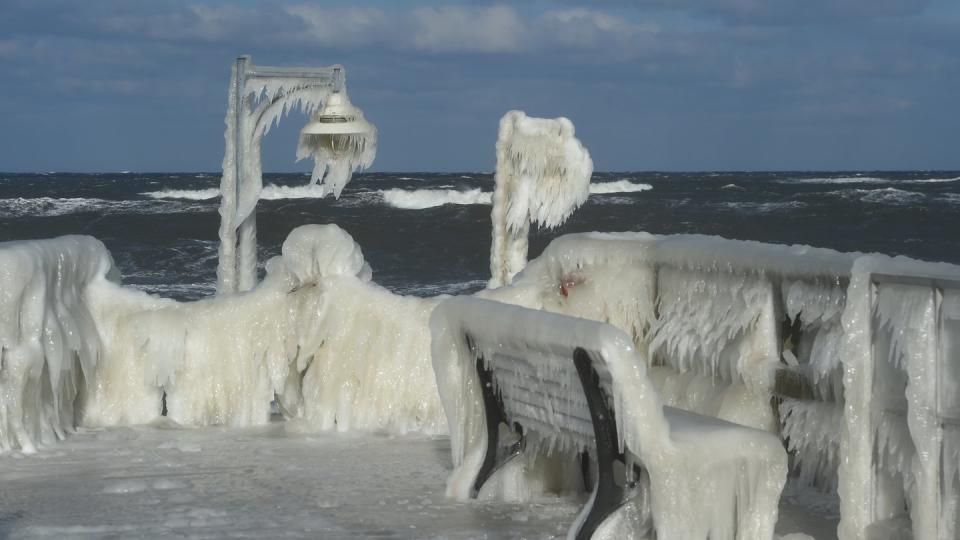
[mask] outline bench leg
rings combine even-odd
[[[511,427],[519,436],[519,440],[504,448],[500,449],[500,424],[510,425],[506,418],[503,408],[502,401],[494,389],[492,374],[485,368],[483,358],[478,357],[476,361],[476,367],[481,388],[487,431],[487,446],[483,461],[471,491],[471,497],[476,499],[483,484],[502,466],[523,452],[525,445],[522,428],[519,424],[515,424]]]
[[[617,461],[625,467],[625,458],[619,447],[614,412],[603,395],[599,382],[599,377],[593,367],[588,352],[578,348],[574,354],[574,363],[584,391],[593,426],[596,444],[597,477],[591,506],[586,516],[580,523],[575,535],[576,540],[589,540],[603,521],[626,502],[626,490],[615,474],[615,466]],[[636,481],[641,479],[640,471],[634,470]]]

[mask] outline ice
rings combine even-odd
[[[92,377],[102,352],[102,344],[91,312],[89,290],[93,285],[120,279],[109,253],[100,241],[87,236],[65,236],[58,239],[0,243],[0,451],[19,449],[32,454],[38,444],[46,444],[62,438],[77,425],[75,417],[80,414],[86,381]]]
[[[786,478],[786,456],[778,439],[771,434],[677,411],[664,411],[657,393],[645,373],[646,361],[626,334],[607,325],[535,311],[505,308],[502,304],[454,298],[439,305],[431,318],[433,364],[450,426],[454,470],[448,482],[447,495],[467,499],[486,447],[485,418],[476,375],[476,356],[505,376],[496,380],[506,408],[520,407],[509,414],[525,425],[526,449],[522,458],[510,461],[491,488],[505,500],[523,500],[544,489],[570,489],[578,475],[576,453],[591,445],[592,434],[588,413],[572,359],[572,351],[581,346],[604,361],[596,365],[602,386],[612,396],[620,448],[630,450],[650,476],[650,508],[658,537],[671,538],[758,539],[772,537],[780,491]],[[643,520],[633,518],[609,538],[640,537]],[[539,409],[530,403],[546,399]],[[462,336],[470,334],[471,350]]]
[[[345,84],[336,88],[328,81],[318,82],[309,78],[275,76],[245,78],[234,64],[232,73],[225,124],[225,150],[220,188],[221,198],[220,212],[221,218],[218,274],[218,293],[228,293],[250,290],[256,284],[256,224],[255,207],[263,189],[261,162],[261,146],[263,137],[285,116],[295,109],[309,115],[319,110],[323,104],[334,97],[347,99]],[[377,149],[377,129],[367,122],[367,132],[348,135],[338,135],[345,144],[330,147],[328,138],[301,134],[297,150],[297,160],[313,156],[315,164],[310,184],[318,186],[320,197],[332,193],[338,198],[342,189],[350,180],[354,171],[367,168],[372,164]],[[364,114],[356,107],[351,107],[352,115],[362,119]]]
[[[493,236],[491,251],[491,288],[509,284],[514,275],[524,267],[527,259],[528,230],[531,223],[550,228],[560,225],[588,198],[593,163],[587,150],[574,135],[574,126],[568,118],[547,119],[530,117],[520,111],[510,111],[501,118],[497,143],[497,162],[492,212]]]

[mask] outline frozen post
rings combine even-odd
[[[574,135],[574,126],[568,118],[547,119],[528,117],[523,111],[510,111],[501,118],[496,148],[497,156],[492,214],[491,278],[488,286],[494,288],[509,284],[515,275],[526,265],[530,222],[553,229],[563,223],[588,197],[593,164],[588,151]]]
[[[313,116],[301,133],[297,151],[298,160],[310,156],[316,161],[310,183],[321,183],[323,195],[332,192],[337,198],[354,171],[369,167],[375,155],[377,140],[377,129],[364,119],[362,111],[351,105],[346,93],[344,68],[339,65],[317,68],[255,66],[249,56],[240,56],[233,66],[225,125],[225,151],[221,184],[221,217],[217,291],[221,294],[249,290],[256,284],[256,224],[255,207],[262,188],[261,141],[270,128],[294,108]]]

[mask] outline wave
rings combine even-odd
[[[395,208],[413,210],[425,209],[448,204],[468,205],[473,204],[491,204],[492,198],[492,193],[483,191],[479,188],[463,191],[453,189],[433,190],[429,189],[405,190],[396,188],[381,191],[383,199],[386,204]]]
[[[596,183],[590,183],[590,194],[626,193],[648,191],[653,189],[652,185],[644,183],[635,183],[625,179],[616,181]]]
[[[769,213],[789,210],[793,210],[806,207],[806,203],[798,201],[774,202],[744,202],[728,202],[718,203],[717,206],[721,209],[729,210],[741,213]]]
[[[853,177],[827,177],[805,178],[789,178],[777,181],[780,183],[797,184],[844,184],[867,183],[891,183],[895,180],[873,177],[851,176]]]
[[[903,190],[892,187],[869,190],[858,189],[841,192],[843,195],[858,197],[861,201],[871,203],[904,205],[914,203],[924,199],[925,195],[921,193]]]
[[[204,211],[209,209],[203,205],[188,204],[171,201],[113,200],[94,198],[53,198],[49,197],[27,198],[0,199],[0,215],[7,217],[51,217],[88,212],[95,212],[103,214],[129,214],[134,213],[147,214],[174,213]]]
[[[210,189],[192,190],[164,190],[153,192],[145,192],[139,194],[156,199],[174,199],[197,200],[205,200],[219,197],[221,191],[217,188],[208,188]]]
[[[792,178],[781,180],[778,183],[805,184],[912,184],[941,183],[947,183],[960,181],[960,177],[946,178],[893,179],[874,177],[852,176],[844,177],[801,178]]]
[[[307,198],[322,198],[324,194],[324,188],[318,184],[310,184],[295,186],[287,186],[268,184],[261,190],[260,200],[302,199]],[[208,200],[219,197],[220,193],[219,187],[194,190],[175,190],[171,189],[151,192],[145,192],[139,194],[156,199]]]
[[[388,205],[395,208],[413,210],[425,209],[448,204],[468,205],[477,204],[492,204],[492,192],[483,191],[479,188],[466,190],[448,189],[428,189],[406,190],[398,188],[394,188],[380,191],[383,201]],[[650,184],[635,183],[626,180],[590,184],[590,194],[607,194],[641,192],[654,189]]]

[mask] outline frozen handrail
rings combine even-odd
[[[509,485],[535,483],[534,474],[555,475],[538,479],[546,483],[577,485],[556,469],[548,471],[541,460],[552,455],[573,459],[585,451],[593,454],[598,471],[591,498],[570,530],[569,538],[590,538],[596,530],[617,527],[616,537],[640,537],[653,525],[661,538],[720,538],[759,539],[772,537],[780,491],[786,478],[786,456],[777,437],[759,430],[662,406],[645,373],[646,362],[626,334],[607,324],[473,298],[453,298],[438,305],[431,318],[433,364],[451,432],[451,446],[455,468],[448,483],[448,495],[467,499]],[[505,449],[498,442],[506,428],[512,429]],[[617,512],[623,504],[640,510]],[[616,477],[617,461],[626,474]],[[636,477],[634,462],[645,472]]]

